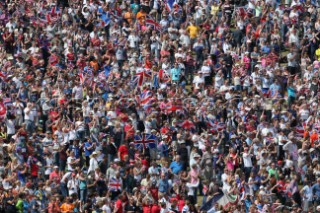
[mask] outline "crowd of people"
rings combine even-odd
[[[320,22],[318,2],[309,0],[252,0],[246,1],[213,0],[0,0],[0,213],[35,213],[40,212],[57,213],[86,212],[120,213],[127,212],[159,213],[272,212],[320,212],[320,184],[319,139],[320,121],[319,114]]]

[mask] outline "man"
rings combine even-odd
[[[61,205],[60,208],[62,213],[70,213],[74,212],[74,208],[75,208],[74,204],[70,201],[72,201],[72,199],[73,198],[69,197],[67,199],[66,197],[66,202]]]
[[[176,63],[175,61],[174,66],[170,71],[171,77],[171,82],[174,83],[179,83],[181,74],[181,70],[180,67],[179,68],[177,61]]]
[[[86,161],[86,166],[89,167],[90,163],[90,157],[93,152],[94,152],[95,148],[95,143],[93,143],[88,137],[87,142],[85,142],[84,146]]]
[[[170,169],[172,173],[177,175],[178,173],[179,175],[180,170],[181,172],[183,168],[183,164],[180,160],[180,156],[178,154],[177,156],[176,154],[175,159],[170,165]]]
[[[32,103],[28,103],[26,108],[24,110],[24,118],[26,125],[26,129],[29,135],[33,135],[32,134],[34,131],[35,126],[34,124],[35,120],[35,116],[36,116],[33,109],[34,108],[34,104]]]
[[[291,75],[295,75],[297,72],[298,71],[297,68],[298,63],[297,62],[297,52],[293,49],[295,48],[291,48],[289,54],[287,55],[288,65],[288,69]]]
[[[194,21],[191,21],[191,24],[186,28],[188,29],[186,29],[189,34],[189,36],[191,40],[192,44],[193,44],[198,36],[200,29],[198,26],[196,26]]]
[[[250,149],[247,147],[244,148],[244,151],[242,155],[244,167],[245,179],[247,182],[248,180],[253,166],[251,157],[251,153],[253,146],[251,146]]]
[[[320,201],[320,178],[318,178],[317,180],[317,184],[316,182],[312,187],[312,191],[314,199],[315,204],[316,206],[319,205]]]

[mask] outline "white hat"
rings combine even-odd
[[[201,157],[197,152],[194,156],[194,158],[199,157],[200,158]]]
[[[213,154],[215,154],[219,153],[219,150],[218,149],[214,149],[213,152]]]
[[[185,140],[178,140],[178,143],[181,144],[185,144]]]

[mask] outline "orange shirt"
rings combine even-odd
[[[73,212],[75,207],[74,206],[73,204],[69,203],[63,203],[60,208],[63,213],[69,213]]]
[[[318,134],[316,133],[314,133],[310,135],[311,145],[313,148],[314,144],[314,143],[317,139],[318,141]]]
[[[141,12],[139,11],[136,16],[136,17],[139,21],[139,24],[142,25],[143,25],[144,22],[147,14],[145,12]]]
[[[99,69],[99,65],[97,61],[91,61],[90,64],[91,68],[92,66],[94,70],[97,71]]]

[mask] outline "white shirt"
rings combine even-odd
[[[74,95],[74,99],[78,100],[83,98],[83,90],[81,86],[77,86],[73,88],[72,92]]]
[[[139,36],[138,38],[136,35],[130,34],[128,38],[129,43],[129,47],[132,48],[136,48],[137,44],[139,40]]]
[[[243,153],[243,159],[244,167],[252,167],[253,166],[252,163],[251,157],[249,153]]]
[[[210,74],[211,70],[209,66],[202,66],[201,69],[202,74],[203,72],[203,77],[207,77],[211,75]]]
[[[95,169],[99,168],[98,162],[96,158],[91,158],[90,161],[89,169],[88,170],[88,175],[91,171],[95,171]]]
[[[24,118],[25,120],[34,121],[34,116],[32,112],[32,109],[26,108],[24,110],[24,115],[25,113]]]
[[[74,178],[72,178],[68,181],[67,186],[69,190],[69,195],[71,195],[77,193],[78,183],[78,181]]]
[[[74,171],[74,169],[71,164],[75,159],[76,161],[76,158],[75,157],[69,156],[67,159],[67,167],[68,171]]]
[[[10,120],[6,119],[5,124],[6,122],[7,129],[7,133],[8,135],[15,134],[15,125],[13,121],[14,120]]]

